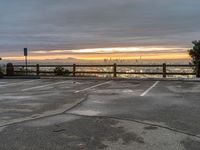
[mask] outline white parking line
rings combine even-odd
[[[160,81],[156,81],[152,86],[145,91],[139,96],[143,97],[144,96],[154,88],[159,82]]]
[[[49,86],[62,84],[65,83],[67,83],[67,81],[62,81],[64,82],[58,82],[44,85],[32,87],[30,88],[22,89],[22,91],[30,91],[31,90],[44,88]]]
[[[7,84],[3,85],[0,85],[0,87],[4,87],[16,85],[30,82],[37,81],[35,80],[28,80],[30,81],[25,81],[12,83]],[[39,80],[38,78],[37,82]]]
[[[90,87],[77,91],[73,92],[76,93],[77,93],[89,90],[90,89],[103,85],[110,83],[112,81],[106,81],[108,82],[104,82]]]

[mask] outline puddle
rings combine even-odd
[[[57,115],[59,116],[49,117],[45,118],[32,121],[29,122],[24,124],[25,126],[34,127],[41,127],[53,125],[62,123],[72,121],[77,119],[81,117],[70,115]]]
[[[70,113],[81,115],[92,116],[96,116],[102,113],[100,111],[88,110],[75,110]]]

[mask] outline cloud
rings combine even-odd
[[[0,53],[14,53],[20,50],[24,47],[28,47],[33,50],[44,49],[44,50],[63,49],[67,49],[72,50],[79,49],[108,47],[145,46],[162,46],[185,47],[190,46],[190,41],[199,38],[200,31],[199,27],[200,21],[199,19],[200,9],[199,10],[200,0],[193,0],[189,1],[183,0],[155,0],[151,1],[147,0],[69,0],[33,0],[35,1],[19,0],[15,1],[11,0],[1,0],[0,11]]]
[[[182,52],[186,52],[186,50],[182,48],[180,48],[174,47],[176,48],[156,47],[152,48],[148,47],[127,47],[119,48],[121,47],[117,47],[113,48],[101,48],[85,49],[67,50],[42,50],[32,51],[31,54],[37,54],[41,55],[52,54],[79,54],[77,55],[84,54],[115,54],[133,53],[156,53],[168,53],[166,52],[173,53]]]

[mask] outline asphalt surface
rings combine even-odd
[[[0,150],[81,150],[97,150],[101,149],[110,150],[198,150],[200,149],[200,90],[200,82],[176,81],[140,81],[84,80],[49,79],[21,80],[16,80],[0,79]]]

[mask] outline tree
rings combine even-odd
[[[199,76],[200,72],[200,67],[199,69],[200,61],[200,40],[196,40],[192,42],[193,46],[193,48],[188,51],[189,54],[192,59],[192,65],[193,63],[196,67],[194,69],[198,76]]]
[[[195,66],[196,65],[200,63],[200,40],[198,41],[196,40],[191,43],[194,45],[193,48],[188,51],[190,56],[191,56],[192,60],[192,62]]]

